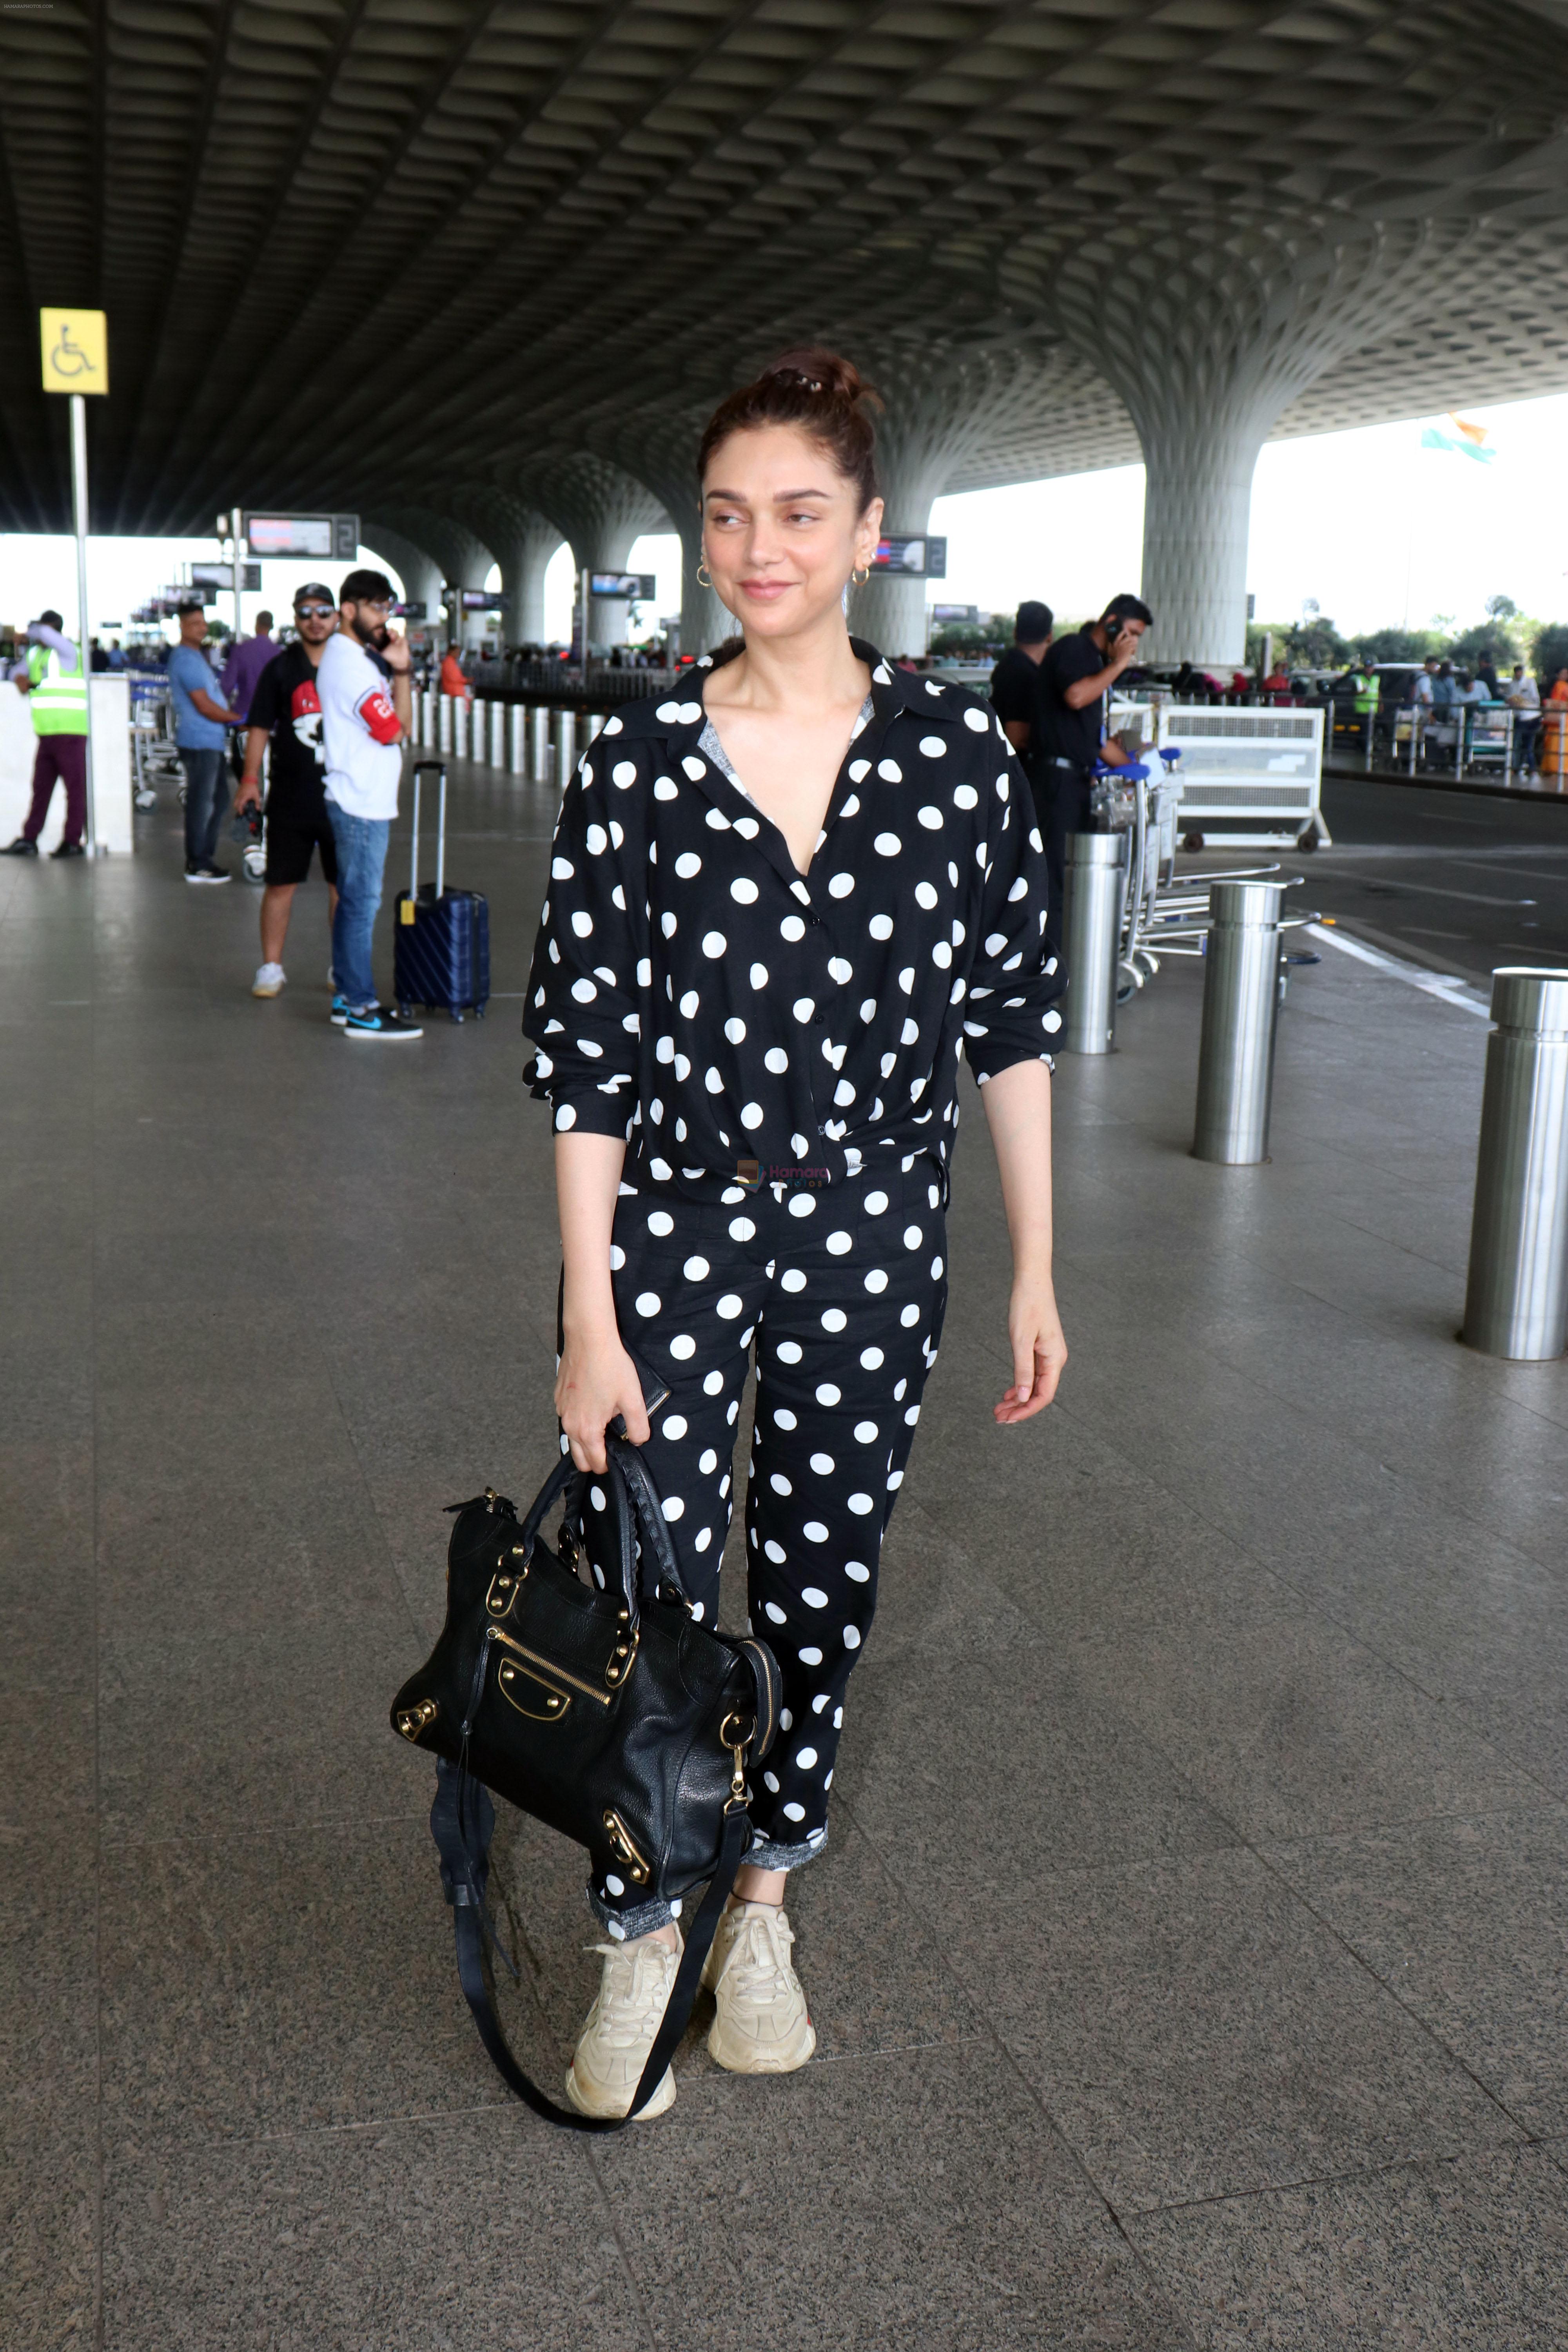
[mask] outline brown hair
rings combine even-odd
[[[714,412],[703,434],[698,455],[699,480],[704,477],[713,451],[732,433],[769,425],[798,425],[829,455],[840,475],[857,488],[862,514],[879,494],[871,408],[882,406],[879,396],[851,362],[827,349],[807,347],[788,351],[768,364],[754,382],[731,393]]]

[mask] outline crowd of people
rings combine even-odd
[[[1046,850],[1053,933],[1058,927],[1062,902],[1067,838],[1089,827],[1092,782],[1096,765],[1125,766],[1127,756],[1104,722],[1106,698],[1136,663],[1142,638],[1153,617],[1150,607],[1135,595],[1116,595],[1097,618],[1057,639],[1051,608],[1038,600],[1027,600],[1016,609],[1014,645],[994,667],[989,689],[994,709],[1030,782]]]
[[[377,995],[371,943],[402,772],[402,746],[413,734],[409,644],[390,624],[395,594],[384,572],[359,568],[335,591],[320,582],[302,586],[293,598],[293,637],[281,646],[272,636],[273,615],[258,613],[253,635],[232,642],[220,673],[208,656],[206,612],[195,595],[181,606],[166,662],[175,745],[184,778],[184,876],[195,886],[225,885],[232,877],[216,856],[224,814],[265,812],[265,863],[260,919],[262,958],[251,991],[260,1000],[279,997],[286,982],[283,955],[294,896],[318,857],[329,889],[331,1022],[349,1038],[394,1042],[420,1036],[421,1029]],[[65,834],[56,856],[82,856],[86,813],[87,670],[58,613],[46,612],[27,628],[28,653],[13,669],[13,683],[28,697],[38,740],[28,817],[5,855],[35,857],[57,782],[66,790]]]

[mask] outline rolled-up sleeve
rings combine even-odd
[[[643,889],[627,889],[624,819],[612,818],[600,770],[606,755],[597,743],[585,757],[564,795],[552,846],[550,887],[535,946],[522,1030],[539,1050],[525,1074],[534,1097],[551,1102],[555,1131],[580,1130],[627,1139],[637,1098],[640,1030],[637,980],[638,938],[645,920]]]
[[[980,937],[970,981],[963,1029],[965,1055],[979,1085],[1016,1062],[1037,1059],[1051,1063],[1051,1045],[1062,1024],[1058,1003],[1064,983],[1047,933],[1047,874],[1029,785],[1017,761],[1009,752],[991,788]]]

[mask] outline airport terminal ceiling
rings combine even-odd
[[[229,504],[434,510],[496,490],[547,508],[554,471],[590,454],[631,476],[667,507],[685,494],[684,450],[710,403],[773,347],[810,335],[837,340],[887,390],[896,485],[966,488],[1138,457],[1210,410],[1246,440],[1568,387],[1568,23],[1561,7],[1187,0],[859,5],[856,0],[474,5],[474,0],[58,0],[50,10],[0,16],[6,344],[0,368],[0,517],[13,530],[62,529],[68,519],[64,407],[38,392],[32,317],[38,304],[81,302],[109,310],[114,392],[91,415],[96,530],[199,530]]]

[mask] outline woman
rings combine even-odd
[[[633,704],[605,725],[563,798],[524,1027],[539,1048],[533,1089],[552,1102],[563,1278],[557,1413],[575,1464],[603,1472],[605,1425],[618,1413],[647,1454],[689,1593],[711,1613],[729,1520],[733,1433],[753,1340],[759,1378],[746,1505],[751,1618],[777,1653],[784,1683],[781,1736],[752,1794],[754,1841],[704,1974],[717,2002],[710,2051],[735,2072],[788,2072],[806,2063],[816,2039],[792,1957],[784,1878],[821,1853],[847,1683],[873,1615],[880,1540],[909,1453],[946,1304],[944,1213],[961,1043],[980,1082],[1000,1165],[1016,1265],[1008,1322],[1014,1379],[994,1414],[1015,1423],[1049,1404],[1067,1356],[1050,1283],[1049,1047],[1060,983],[1045,938],[1046,870],[1024,776],[988,708],[954,687],[895,670],[847,630],[845,589],[868,576],[882,519],[865,387],[844,360],[814,350],[787,355],[715,413],[699,453],[706,567],[743,635],[743,650],[683,677],[684,699]],[[612,1874],[588,1890],[605,1935],[604,1979],[566,2079],[573,2104],[595,2116],[625,2113],[672,1985],[681,1944],[672,1906],[643,1902]],[[589,1487],[588,1551],[605,1528],[603,1494]],[[649,1428],[641,1373],[670,1390]],[[644,2114],[662,2113],[676,2095],[668,2074]]]

